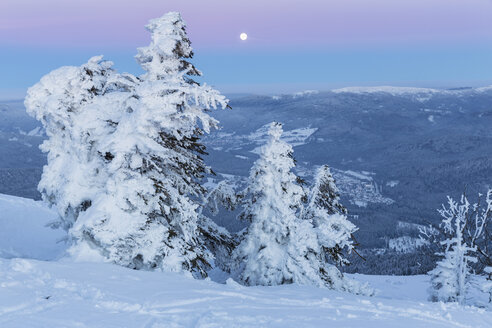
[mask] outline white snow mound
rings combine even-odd
[[[65,246],[65,242],[59,242],[66,234],[59,230],[53,230],[45,225],[51,221],[55,220],[57,216],[56,212],[46,207],[43,203],[28,199],[12,196],[0,194],[0,257],[5,258],[11,258],[18,257],[45,260],[51,260],[59,257],[64,252]]]

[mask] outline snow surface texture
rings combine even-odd
[[[5,328],[14,327],[150,327],[154,328],[169,327],[378,327],[490,327],[492,312],[477,307],[461,307],[456,304],[427,303],[425,290],[428,285],[428,276],[395,277],[385,276],[357,276],[357,280],[366,280],[381,291],[376,297],[366,297],[312,287],[292,285],[272,287],[244,287],[231,280],[224,285],[209,280],[199,281],[179,274],[138,271],[107,264],[58,262],[44,262],[22,259],[0,260],[0,326]]]
[[[59,257],[63,252],[66,244],[61,240],[65,235],[63,231],[51,229],[45,225],[57,218],[56,212],[48,208],[42,203],[27,199],[0,194],[0,257],[5,258],[24,257],[42,260],[51,260]]]
[[[63,251],[63,244],[56,244],[62,233],[44,227],[45,223],[52,219],[55,213],[37,202],[15,197],[0,195],[0,246],[3,251],[6,246],[23,247],[22,252],[15,250],[24,258],[0,259],[0,327],[87,327],[96,328],[147,327],[151,328],[176,327],[376,327],[490,327],[492,312],[482,308],[441,303],[428,303],[427,298],[428,276],[412,276],[402,277],[354,275],[355,280],[368,283],[379,291],[374,297],[359,296],[315,287],[292,285],[269,287],[244,287],[229,279],[220,271],[209,273],[213,280],[226,283],[218,283],[211,280],[196,280],[181,274],[132,270],[111,264],[74,262],[63,260],[46,262],[26,258],[57,258]],[[485,304],[488,295],[476,293],[477,302]],[[42,244],[47,248],[40,254],[38,249]],[[8,243],[5,236],[13,236]],[[5,257],[5,252],[1,252],[0,257]]]

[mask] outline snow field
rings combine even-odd
[[[492,312],[483,308],[441,303],[431,303],[427,301],[427,290],[429,283],[427,276],[411,276],[403,277],[352,275],[356,280],[368,283],[377,290],[376,296],[368,297],[313,287],[293,285],[270,287],[243,287],[220,272],[211,273],[212,279],[196,280],[181,274],[132,270],[111,264],[101,263],[74,262],[63,258],[57,261],[42,261],[33,259],[56,259],[63,253],[64,243],[56,243],[64,234],[44,226],[53,219],[54,213],[39,202],[0,194],[0,327],[95,327],[146,327],[150,328],[175,327],[379,327],[490,327]],[[479,301],[485,304],[486,295],[481,293]],[[212,280],[227,282],[218,283]]]
[[[96,263],[50,262],[22,259],[0,259],[0,327],[154,327],[384,327],[490,327],[492,312],[480,308],[441,303],[428,303],[426,299],[427,276],[398,277],[357,275],[357,279],[369,281],[380,290],[379,295],[372,297],[364,297],[320,288],[292,285],[272,287],[244,287],[229,279],[226,284],[219,284],[210,280],[196,280],[180,274],[131,270],[116,265]]]
[[[57,214],[40,202],[36,202],[32,200],[18,197],[0,194],[0,258],[6,258],[23,257],[44,260],[52,260],[61,256],[65,248],[64,242],[58,242],[67,235],[61,231],[51,229],[45,225],[57,218]]]

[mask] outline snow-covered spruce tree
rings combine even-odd
[[[317,169],[314,179],[314,182],[309,195],[309,207],[319,207],[324,209],[329,214],[347,214],[347,210],[340,202],[340,198],[339,191],[328,165],[323,165]]]
[[[441,226],[449,238],[440,243],[445,247],[444,252],[439,254],[444,258],[437,263],[436,268],[429,272],[431,278],[430,299],[433,301],[456,302],[464,304],[469,283],[470,263],[476,262],[476,258],[471,255],[477,250],[467,244],[464,238],[464,232],[466,225],[467,216],[470,206],[466,197],[462,196],[460,203],[456,202],[448,196],[448,207],[443,206],[439,211],[443,219]]]
[[[214,238],[222,239],[221,230],[205,217],[199,217],[197,210],[200,199],[205,191],[198,181],[202,176],[210,171],[200,156],[205,154],[205,148],[200,142],[199,137],[217,126],[217,122],[206,113],[208,109],[227,106],[227,100],[215,90],[194,81],[192,77],[202,75],[189,61],[193,54],[185,29],[185,25],[179,13],[172,12],[152,21],[145,27],[152,33],[152,40],[149,46],[138,49],[137,61],[145,71],[136,84],[131,97],[134,101],[117,104],[124,113],[117,121],[113,132],[105,137],[100,144],[99,152],[105,160],[108,178],[105,192],[78,219],[71,232],[78,242],[71,248],[72,255],[83,257],[90,253],[122,265],[138,269],[156,269],[168,271],[187,271],[198,277],[206,276],[206,271],[210,266],[212,255],[206,247],[207,241]]]
[[[361,286],[356,282],[345,279],[335,266],[327,264],[316,229],[311,220],[307,220],[301,217],[302,210],[305,193],[303,189],[298,183],[298,178],[291,171],[295,165],[292,147],[280,139],[282,132],[282,126],[278,123],[271,123],[269,133],[269,140],[266,145],[261,148],[260,157],[252,167],[250,174],[243,211],[240,217],[251,222],[250,226],[240,233],[240,242],[234,253],[233,257],[236,262],[236,276],[247,285],[276,285],[292,283],[325,286],[340,290],[348,290],[353,292],[371,294],[371,289],[366,286]]]
[[[61,220],[53,224],[69,229],[75,222],[80,212],[86,210],[91,204],[95,197],[104,187],[104,176],[103,163],[97,153],[97,136],[93,133],[94,125],[102,122],[101,129],[112,127],[106,120],[97,120],[93,113],[89,115],[89,107],[98,99],[116,90],[124,90],[130,87],[131,81],[116,73],[111,67],[111,62],[102,60],[102,56],[92,57],[86,64],[79,67],[69,66],[59,68],[46,75],[35,85],[28,90],[25,105],[28,113],[41,121],[48,137],[41,146],[41,150],[48,153],[47,164],[44,168],[38,188],[44,200],[57,208]]]
[[[304,192],[301,186],[296,183],[296,177],[291,171],[295,164],[292,155],[293,151],[291,146],[281,140],[282,128],[281,123],[272,123],[269,130],[270,138],[266,145],[261,148],[260,157],[251,169],[248,189],[250,197],[245,200],[244,207],[241,217],[251,222],[234,254],[239,264],[238,278],[247,285],[276,285],[288,283],[315,284],[322,284],[316,265],[316,259],[310,254],[310,250],[316,248],[316,236],[308,221],[300,220],[297,215],[302,205],[302,199]]]
[[[312,221],[316,229],[320,246],[325,254],[328,256],[331,261],[340,266],[349,264],[349,261],[343,255],[344,250],[352,251],[353,245],[352,234],[357,230],[356,226],[349,221],[346,216],[347,210],[339,201],[339,193],[329,167],[323,164],[316,172],[313,185],[310,191],[307,205],[304,212],[304,218]]]
[[[348,265],[349,261],[344,256],[345,251],[350,253],[353,249],[354,245],[352,238],[354,232],[357,231],[357,227],[347,219],[347,210],[339,201],[339,194],[334,179],[328,166],[324,165],[317,170],[314,178],[314,182],[311,188],[305,209],[302,212],[302,218],[309,221],[313,225],[317,238],[317,248],[313,251],[319,262],[319,269],[325,285],[333,289],[346,291],[357,294],[372,295],[375,291],[366,284],[362,284],[343,275],[340,271],[333,263],[339,266]]]

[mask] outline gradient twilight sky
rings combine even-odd
[[[63,65],[80,65],[93,55],[103,54],[121,70],[138,73],[139,69],[134,60],[135,48],[149,43],[149,35],[143,27],[148,20],[170,11],[180,11],[188,25],[188,31],[196,53],[194,62],[204,73],[204,80],[226,92],[257,92],[270,93],[300,91],[306,89],[324,89],[354,85],[403,85],[441,87],[474,86],[492,84],[492,0],[227,0],[83,0],[0,0],[0,98],[21,98],[27,88],[51,70]],[[248,32],[249,38],[245,43],[238,39],[241,32]]]

